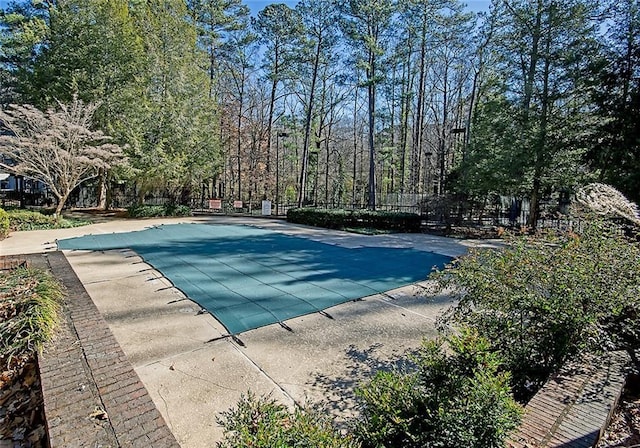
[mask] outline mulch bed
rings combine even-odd
[[[0,441],[11,441],[11,446],[15,448],[43,448],[48,447],[48,441],[42,394],[36,359],[32,357],[13,363],[10,370],[3,371],[0,375]],[[3,367],[6,367],[6,360],[2,359]]]
[[[36,354],[32,352],[11,356],[3,350],[0,356],[0,447],[10,446],[14,448],[36,448],[49,447],[42,393]],[[4,291],[0,295],[0,322],[8,322],[15,318],[19,311],[16,307],[16,302],[12,300],[13,293]],[[7,272],[19,267],[26,268],[29,264],[19,257],[3,257],[0,261],[0,272]],[[3,345],[12,343],[10,336],[7,340],[2,339]],[[3,334],[3,339],[9,335]]]
[[[627,382],[625,390],[618,406],[604,435],[597,445],[597,448],[640,447],[640,375],[632,375]]]

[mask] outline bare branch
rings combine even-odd
[[[121,147],[111,142],[110,138],[98,130],[91,130],[93,115],[98,105],[94,103],[85,104],[76,97],[70,104],[59,103],[59,110],[48,109],[45,113],[30,105],[11,105],[5,110],[0,110],[0,128],[6,128],[8,135],[0,135],[0,153],[11,158],[15,164],[13,168],[15,172],[40,181],[49,187],[58,200],[57,214],[59,213],[72,190],[84,182],[97,176],[101,170],[110,170],[113,166],[123,163],[125,159]]]

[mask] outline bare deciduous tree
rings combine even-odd
[[[72,191],[84,182],[98,176],[100,170],[105,171],[124,161],[122,148],[116,144],[112,143],[110,138],[98,130],[91,130],[92,118],[99,104],[92,103],[86,104],[75,97],[69,105],[59,103],[60,110],[48,109],[44,112],[30,105],[12,105],[4,110],[0,110],[0,127],[9,131],[4,135],[0,135],[0,152],[14,161],[13,168],[17,174],[28,176],[47,185],[58,201],[54,216],[58,217]]]

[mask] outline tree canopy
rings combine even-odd
[[[448,196],[482,202],[495,195],[527,199],[530,206],[529,224],[534,226],[544,200],[573,192],[581,185],[596,180],[611,183],[633,199],[637,198],[638,148],[638,7],[635,1],[494,0],[486,13],[470,13],[459,0],[335,1],[325,2],[303,1],[294,8],[281,4],[267,5],[251,17],[249,9],[239,0],[205,2],[174,0],[143,2],[68,0],[53,2],[18,0],[0,14],[0,102],[33,105],[42,109],[70,100],[75,93],[85,102],[101,102],[95,113],[96,126],[127,146],[132,168],[125,179],[141,196],[155,188],[179,200],[196,194],[251,202],[283,192],[298,203],[326,206],[376,207],[381,204],[415,207],[426,200]]]

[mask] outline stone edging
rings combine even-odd
[[[556,375],[551,378],[526,406],[523,421],[517,432],[508,444],[508,448],[587,448],[595,446],[608,424],[623,389],[628,371],[629,357],[626,352],[612,352],[601,357],[595,356],[588,356],[579,361],[569,363]]]
[[[31,266],[49,269],[64,285],[68,294],[63,308],[65,317],[55,339],[47,345],[38,359],[44,398],[44,405],[51,448],[64,447],[156,447],[179,448],[179,445],[102,317],[61,251],[51,253],[23,257]]]

